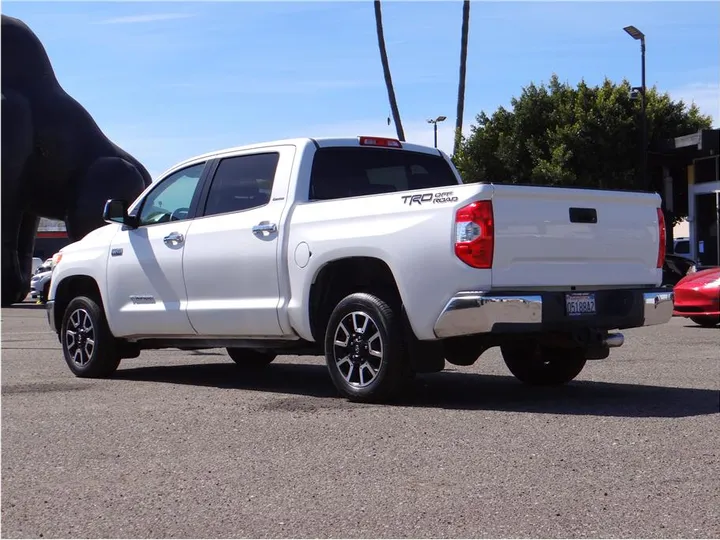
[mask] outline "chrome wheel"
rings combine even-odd
[[[80,308],[73,311],[69,318],[65,334],[65,344],[70,357],[75,365],[82,368],[86,366],[91,360],[95,347],[95,329],[90,314],[84,309]]]
[[[338,370],[347,383],[358,388],[366,387],[374,381],[382,367],[383,359],[383,344],[378,325],[367,313],[360,311],[354,311],[345,316],[337,326],[334,336],[333,356]]]

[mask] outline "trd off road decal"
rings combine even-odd
[[[436,204],[445,203],[452,203],[458,201],[458,197],[454,195],[452,191],[447,192],[427,193],[421,194],[401,196],[404,204],[412,205],[415,204],[421,205],[424,203]]]

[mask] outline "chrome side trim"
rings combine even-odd
[[[48,300],[46,303],[46,314],[48,319],[48,323],[52,331],[56,333],[59,331],[55,326],[54,307],[55,302],[52,300]]]
[[[663,324],[669,322],[672,317],[674,306],[674,293],[671,291],[654,291],[652,292],[643,293],[644,326]]]
[[[496,323],[535,324],[542,322],[542,297],[538,295],[510,295],[506,296],[481,292],[462,292],[455,295],[446,305],[436,322],[434,329],[435,335],[440,338],[491,332]]]

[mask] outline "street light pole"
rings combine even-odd
[[[437,142],[437,125],[438,123],[446,120],[446,116],[439,116],[436,118],[427,120],[428,123],[433,124],[434,130],[434,146],[436,149],[438,145]]]
[[[641,86],[639,90],[641,99],[642,139],[642,175],[643,185],[649,189],[647,174],[648,132],[646,108],[647,104],[646,91],[646,69],[645,58],[646,50],[645,35],[634,26],[627,26],[623,30],[634,39],[640,41],[641,49]]]

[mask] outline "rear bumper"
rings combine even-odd
[[[565,292],[531,292],[515,293],[511,292],[475,291],[459,292],[448,302],[437,320],[434,329],[435,335],[439,338],[489,333],[511,333],[555,331],[569,331],[580,328],[615,329],[633,328],[667,323],[673,316],[673,292],[669,289],[624,289],[595,291],[597,313],[593,315],[567,315],[565,311]]]

